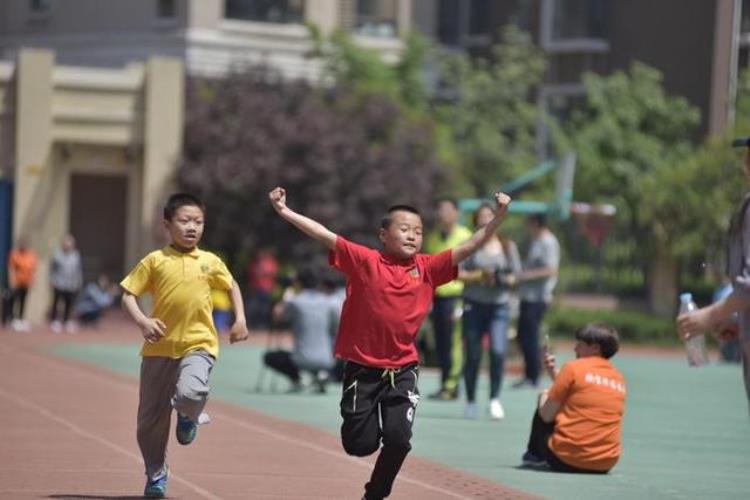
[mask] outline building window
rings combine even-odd
[[[304,0],[226,0],[225,5],[225,18],[232,19],[276,23],[302,23],[304,19],[304,10],[305,4]]]
[[[31,12],[35,14],[46,13],[50,12],[52,4],[52,0],[30,0],[30,8]]]
[[[555,0],[554,5],[554,11],[552,27],[552,40],[577,39],[608,39],[608,25],[607,21],[610,5],[610,0]]]
[[[387,38],[392,38],[396,36],[398,32],[398,0],[357,0],[357,10],[355,32],[360,35]]]
[[[493,28],[492,9],[489,0],[440,0],[438,6],[439,11],[438,30],[438,36],[441,43],[452,46],[477,45],[471,42],[479,39],[484,41],[479,45],[489,43]]]
[[[168,19],[175,18],[177,14],[176,0],[157,0],[157,17],[160,19]]]
[[[576,111],[583,109],[586,103],[585,90],[581,83],[550,85],[541,88],[539,105],[544,115],[554,119],[561,125],[566,126],[568,122]],[[539,120],[537,130],[537,155],[541,158],[550,158],[556,156],[559,152],[554,151],[554,145],[548,121]]]
[[[605,54],[593,52],[574,52],[572,53],[565,53],[553,54],[548,57],[548,77],[549,81],[559,83],[580,81],[582,73],[591,72],[602,74],[607,72],[607,58]]]
[[[750,32],[750,0],[743,0],[741,7],[741,20],[740,33],[746,33]]]

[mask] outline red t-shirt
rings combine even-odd
[[[397,368],[419,360],[414,339],[431,305],[435,287],[457,278],[457,267],[452,264],[452,251],[448,250],[436,255],[419,254],[409,260],[398,260],[383,253],[351,242],[338,235],[335,249],[330,252],[329,261],[331,266],[347,275],[347,288],[335,348],[336,357],[368,366],[380,368]]]

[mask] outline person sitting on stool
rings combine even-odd
[[[297,279],[298,293],[292,288],[287,289],[282,299],[275,307],[273,313],[275,319],[291,323],[294,340],[292,352],[281,350],[269,351],[264,356],[264,363],[269,367],[287,376],[291,380],[293,392],[301,390],[300,371],[309,371],[313,373],[318,391],[324,392],[328,372],[334,367],[334,359],[332,351],[332,340],[339,312],[326,294],[319,289],[319,275],[313,268],[303,268],[298,274]]]

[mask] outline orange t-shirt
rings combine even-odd
[[[578,468],[599,471],[607,471],[615,465],[621,453],[621,423],[623,418],[626,389],[623,377],[606,359],[598,356],[591,356],[574,360],[565,364],[549,390],[548,398],[561,404],[555,419],[554,430],[548,441],[549,449],[564,463]]]
[[[36,256],[34,252],[30,250],[21,251],[17,249],[13,249],[9,254],[8,261],[8,266],[10,285],[12,288],[21,287],[29,287],[32,283],[36,266]]]

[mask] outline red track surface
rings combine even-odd
[[[6,367],[0,395],[0,499],[52,498],[61,499],[117,499],[140,498],[144,479],[141,460],[135,438],[135,415],[137,403],[137,384],[134,380],[78,363],[48,356],[39,349],[52,343],[132,340],[135,333],[116,319],[105,327],[106,334],[87,332],[76,335],[54,335],[41,329],[25,335],[0,329],[0,354]],[[346,456],[335,437],[316,429],[270,417],[259,413],[212,400],[210,410],[214,422],[202,428],[196,441],[190,447],[181,447],[172,437],[169,446],[171,471],[168,490],[168,498],[197,499],[360,499],[373,459],[356,459]],[[390,498],[417,500],[531,498],[531,496],[431,462],[409,457]]]

